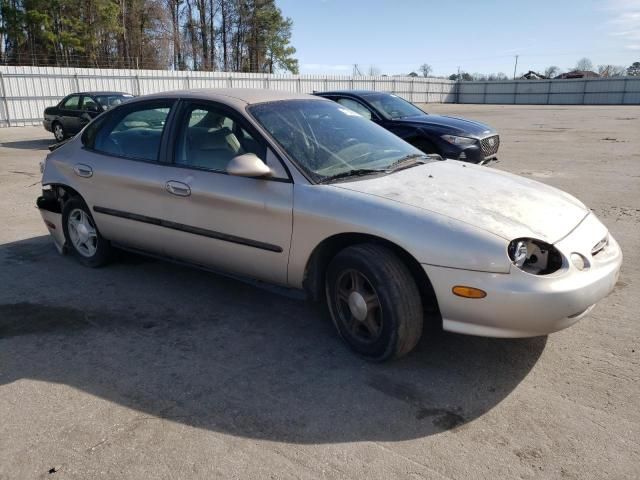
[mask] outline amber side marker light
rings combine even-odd
[[[464,286],[453,286],[452,291],[455,295],[466,298],[476,299],[480,299],[486,297],[487,293],[483,290],[472,287]]]

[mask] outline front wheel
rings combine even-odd
[[[107,263],[111,255],[111,246],[108,240],[104,239],[98,230],[87,206],[83,200],[78,197],[73,197],[64,204],[62,215],[63,227],[66,243],[74,254],[83,265],[91,267],[99,267]]]
[[[374,244],[362,244],[346,248],[335,256],[328,268],[326,278],[326,293],[328,306],[335,325],[340,335],[355,352],[370,360],[383,361],[393,357],[400,357],[411,351],[421,338],[424,320],[421,297],[414,279],[406,266],[394,252],[386,247]]]

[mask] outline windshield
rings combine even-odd
[[[394,94],[374,94],[365,96],[364,98],[388,118],[393,119],[422,115],[426,115],[424,112],[409,102]]]
[[[272,136],[295,162],[316,182],[357,170],[377,170],[384,171],[404,158],[421,157],[426,160],[423,153],[393,134],[349,109],[334,102],[314,100],[288,100],[254,105],[249,110],[256,119]]]
[[[124,94],[115,94],[113,95],[101,95],[95,97],[98,102],[106,110],[118,105],[132,98],[132,95]]]

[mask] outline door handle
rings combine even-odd
[[[168,181],[166,184],[166,190],[173,195],[185,197],[190,196],[191,192],[190,187],[186,184],[181,182],[175,181]]]
[[[74,170],[75,174],[81,177],[87,178],[92,177],[93,173],[93,171],[91,167],[87,165],[83,164],[77,164],[74,166]]]

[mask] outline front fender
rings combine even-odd
[[[324,239],[343,233],[359,233],[380,237],[397,245],[408,252],[421,264],[496,273],[509,273],[510,263],[507,253],[507,242],[502,238],[473,226],[438,214],[395,202],[329,185],[306,185],[296,184],[294,188],[294,216],[292,242],[289,264],[289,285],[296,287],[302,286],[305,268],[313,251]]]

